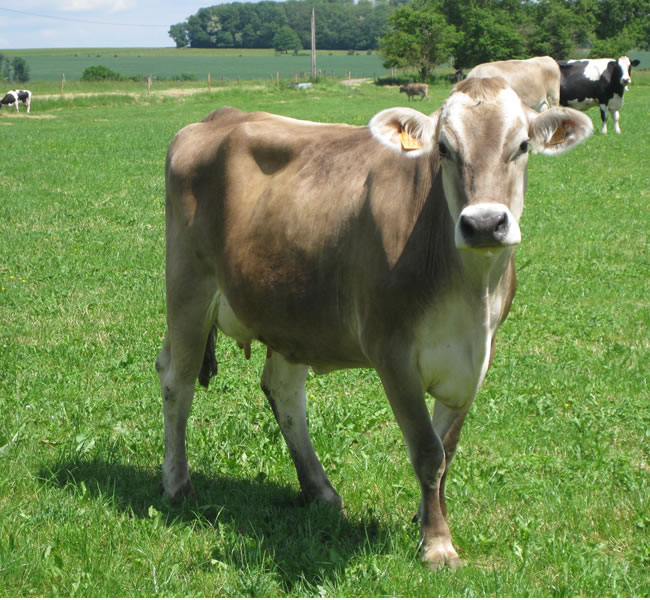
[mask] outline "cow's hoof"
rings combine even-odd
[[[421,559],[424,566],[434,571],[446,566],[452,569],[456,569],[462,566],[458,555],[451,544],[450,540],[439,540],[429,543],[421,548]]]
[[[170,504],[180,504],[188,498],[193,496],[193,487],[189,479],[179,487],[172,491],[169,490],[168,487],[163,484],[163,491],[169,500]]]
[[[331,487],[327,487],[327,488],[320,490],[316,493],[312,491],[312,493],[306,493],[303,489],[302,494],[302,504],[310,504],[312,503],[330,507],[336,510],[343,511],[344,504],[342,499],[336,491]]]
[[[339,510],[342,510],[344,506],[343,500],[340,496],[335,490],[332,489],[327,491],[327,493],[323,494],[316,499],[317,503],[326,505]]]

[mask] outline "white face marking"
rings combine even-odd
[[[482,246],[490,246],[491,242],[483,236],[481,243],[474,237],[474,243],[465,236],[461,218],[475,222],[490,220],[503,215],[505,226],[500,226],[498,235],[494,235],[492,250],[518,244],[521,240],[521,233],[518,224],[523,208],[525,162],[522,169],[510,170],[510,177],[520,179],[519,184],[511,187],[514,191],[511,196],[503,198],[504,203],[500,203],[501,198],[496,197],[461,209],[463,200],[462,185],[455,161],[459,152],[471,152],[476,150],[475,132],[470,129],[472,121],[467,120],[467,108],[477,106],[477,101],[462,93],[455,93],[444,105],[441,114],[441,128],[439,141],[445,145],[450,156],[443,159],[443,184],[451,215],[456,222],[455,231],[456,248],[468,248]],[[489,140],[494,146],[487,151],[501,156],[504,148],[511,144],[514,150],[529,137],[526,127],[528,121],[519,96],[510,88],[500,91],[495,102],[499,108],[498,118],[503,121],[503,126],[493,129],[506,133],[508,138]],[[508,187],[506,181],[496,181],[495,186],[498,195],[499,188],[505,191]],[[471,160],[471,156],[465,156],[465,160]],[[486,233],[488,229],[481,229],[481,233]]]
[[[617,62],[620,66],[623,72],[622,78],[621,80],[624,85],[628,85],[631,81],[631,75],[630,71],[631,63],[630,59],[626,56],[619,58]]]

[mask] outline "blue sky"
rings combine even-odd
[[[219,4],[225,0],[27,0],[14,1],[0,0],[0,49],[111,47],[160,47],[175,46],[167,31],[171,25],[183,21],[203,7]]]

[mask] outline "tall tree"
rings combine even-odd
[[[459,68],[469,68],[481,63],[502,60],[524,58],[525,52],[524,41],[516,25],[504,10],[495,11],[484,8],[471,8],[464,13],[464,20],[461,33],[454,49],[454,67]]]
[[[273,39],[273,46],[276,52],[286,53],[290,50],[297,54],[302,48],[302,43],[296,32],[287,25],[285,25],[278,30]]]
[[[189,40],[187,28],[187,23],[183,22],[171,26],[168,33],[175,43],[177,48],[181,48],[189,46]]]
[[[12,60],[11,64],[13,71],[13,80],[17,81],[21,83],[26,83],[30,78],[30,68],[25,59],[20,57],[16,57]]]
[[[457,38],[457,31],[453,25],[449,25],[444,17],[433,8],[423,3],[416,8],[408,6],[398,8],[389,19],[392,26],[388,34],[379,40],[381,52],[386,60],[384,64],[386,68],[397,67],[407,67],[416,68],[421,79],[426,80],[437,65],[447,61],[451,57]]]

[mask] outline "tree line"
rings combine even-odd
[[[284,2],[232,3],[202,8],[183,22],[171,26],[169,34],[178,47],[211,48],[274,48],[279,52],[297,51],[311,47],[310,23],[312,7],[316,10],[316,40],[318,49],[343,50],[380,50],[385,59],[385,67],[416,69],[422,78],[427,78],[435,66],[449,62],[457,69],[466,69],[483,62],[548,54],[557,59],[570,58],[578,48],[591,48],[591,56],[618,56],[634,48],[648,49],[650,42],[650,0],[357,0],[288,0]]]
[[[435,66],[449,62],[457,69],[466,69],[485,62],[549,55],[557,59],[574,58],[578,48],[586,49],[591,57],[618,57],[635,48],[648,49],[650,42],[650,0],[413,0],[408,4],[397,8],[389,17],[390,27],[388,33],[380,39],[379,44],[387,67],[416,69],[420,78],[427,79]]]
[[[317,25],[317,44],[320,49],[343,50],[372,50],[378,48],[378,40],[388,30],[388,16],[405,0],[359,0],[355,3],[351,0],[337,0],[329,2],[324,0],[289,0],[285,2],[266,1],[255,3],[237,2],[202,8],[183,22],[171,26],[169,33],[177,47],[210,48],[276,48],[276,43],[282,44],[278,51],[311,48],[311,11],[315,5]]]

